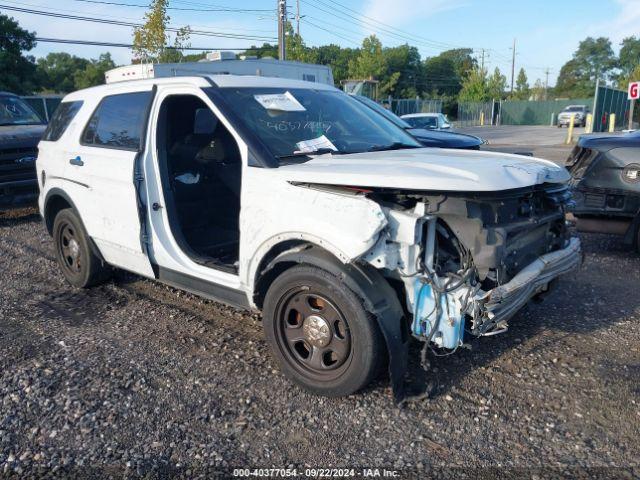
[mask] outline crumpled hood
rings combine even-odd
[[[0,149],[23,148],[36,147],[40,140],[46,128],[46,125],[14,125],[10,126],[0,126]]]
[[[305,183],[417,190],[483,192],[498,191],[532,186],[537,184],[567,182],[570,177],[567,170],[550,161],[529,157],[491,152],[444,149],[422,148],[343,155],[320,155],[304,163],[281,166],[275,171],[287,181]]]

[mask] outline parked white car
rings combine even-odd
[[[414,114],[410,114],[402,115],[401,118],[411,125],[414,128],[418,128],[432,130],[451,130],[451,124],[445,115],[441,113],[416,113]]]
[[[557,127],[560,128],[563,126],[567,126],[571,123],[571,118],[574,117],[574,126],[579,127],[586,127],[587,116],[589,113],[589,107],[586,105],[570,105],[566,107],[559,113],[557,123]]]
[[[285,374],[307,390],[323,395],[346,395],[370,383],[384,359],[388,359],[396,400],[401,401],[410,335],[441,351],[453,351],[469,338],[506,330],[508,320],[533,296],[547,290],[552,280],[580,264],[580,242],[566,230],[564,215],[569,196],[566,170],[548,161],[494,153],[422,148],[409,134],[333,86],[276,78],[221,75],[201,77],[182,77],[121,82],[80,91],[65,96],[39,146],[40,210],[54,243],[56,256],[65,277],[74,287],[89,287],[107,279],[113,266],[230,304],[262,311],[266,337]]]

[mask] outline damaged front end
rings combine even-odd
[[[565,210],[572,200],[564,184],[544,184],[522,189],[489,193],[461,193],[403,192],[380,189],[366,192],[368,197],[383,206],[388,222],[377,243],[362,259],[384,271],[387,278],[404,286],[406,309],[409,314],[413,336],[437,348],[455,351],[470,336],[492,335],[506,330],[508,320],[533,297],[547,290],[553,279],[577,267],[581,262],[580,241],[569,233],[565,220]]]

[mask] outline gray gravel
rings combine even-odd
[[[640,386],[640,258],[611,236],[585,236],[586,264],[578,274],[562,279],[556,291],[542,304],[531,304],[513,320],[509,332],[475,342],[471,351],[464,350],[446,358],[431,358],[430,378],[436,385],[430,399],[398,409],[392,403],[388,380],[382,379],[365,391],[347,398],[327,399],[308,395],[286,381],[270,358],[262,335],[260,318],[122,272],[102,287],[81,291],[66,286],[54,260],[51,241],[33,210],[0,216],[0,475],[20,477],[55,476],[144,476],[152,478],[205,476],[234,467],[385,467],[398,469],[409,477],[451,466],[529,468],[548,473],[581,467],[637,467],[639,462]],[[632,477],[633,471],[604,469],[597,472]]]

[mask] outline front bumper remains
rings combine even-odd
[[[497,287],[484,294],[479,301],[481,307],[487,317],[488,321],[483,323],[482,331],[486,332],[498,325],[508,320],[534,296],[546,289],[549,282],[561,275],[567,273],[576,268],[582,263],[582,257],[580,240],[576,237],[572,237],[568,246],[563,249],[543,255],[524,268],[507,283]]]
[[[478,336],[494,334],[504,330],[507,326],[506,322],[512,317],[534,296],[547,290],[551,281],[579,266],[582,260],[580,239],[573,237],[565,248],[542,255],[525,267],[508,282],[488,291],[484,291],[467,283],[453,290],[434,289],[432,284],[421,278],[413,280],[412,285],[415,299],[412,332],[417,338],[433,342],[439,347],[454,349],[463,344],[465,332]]]

